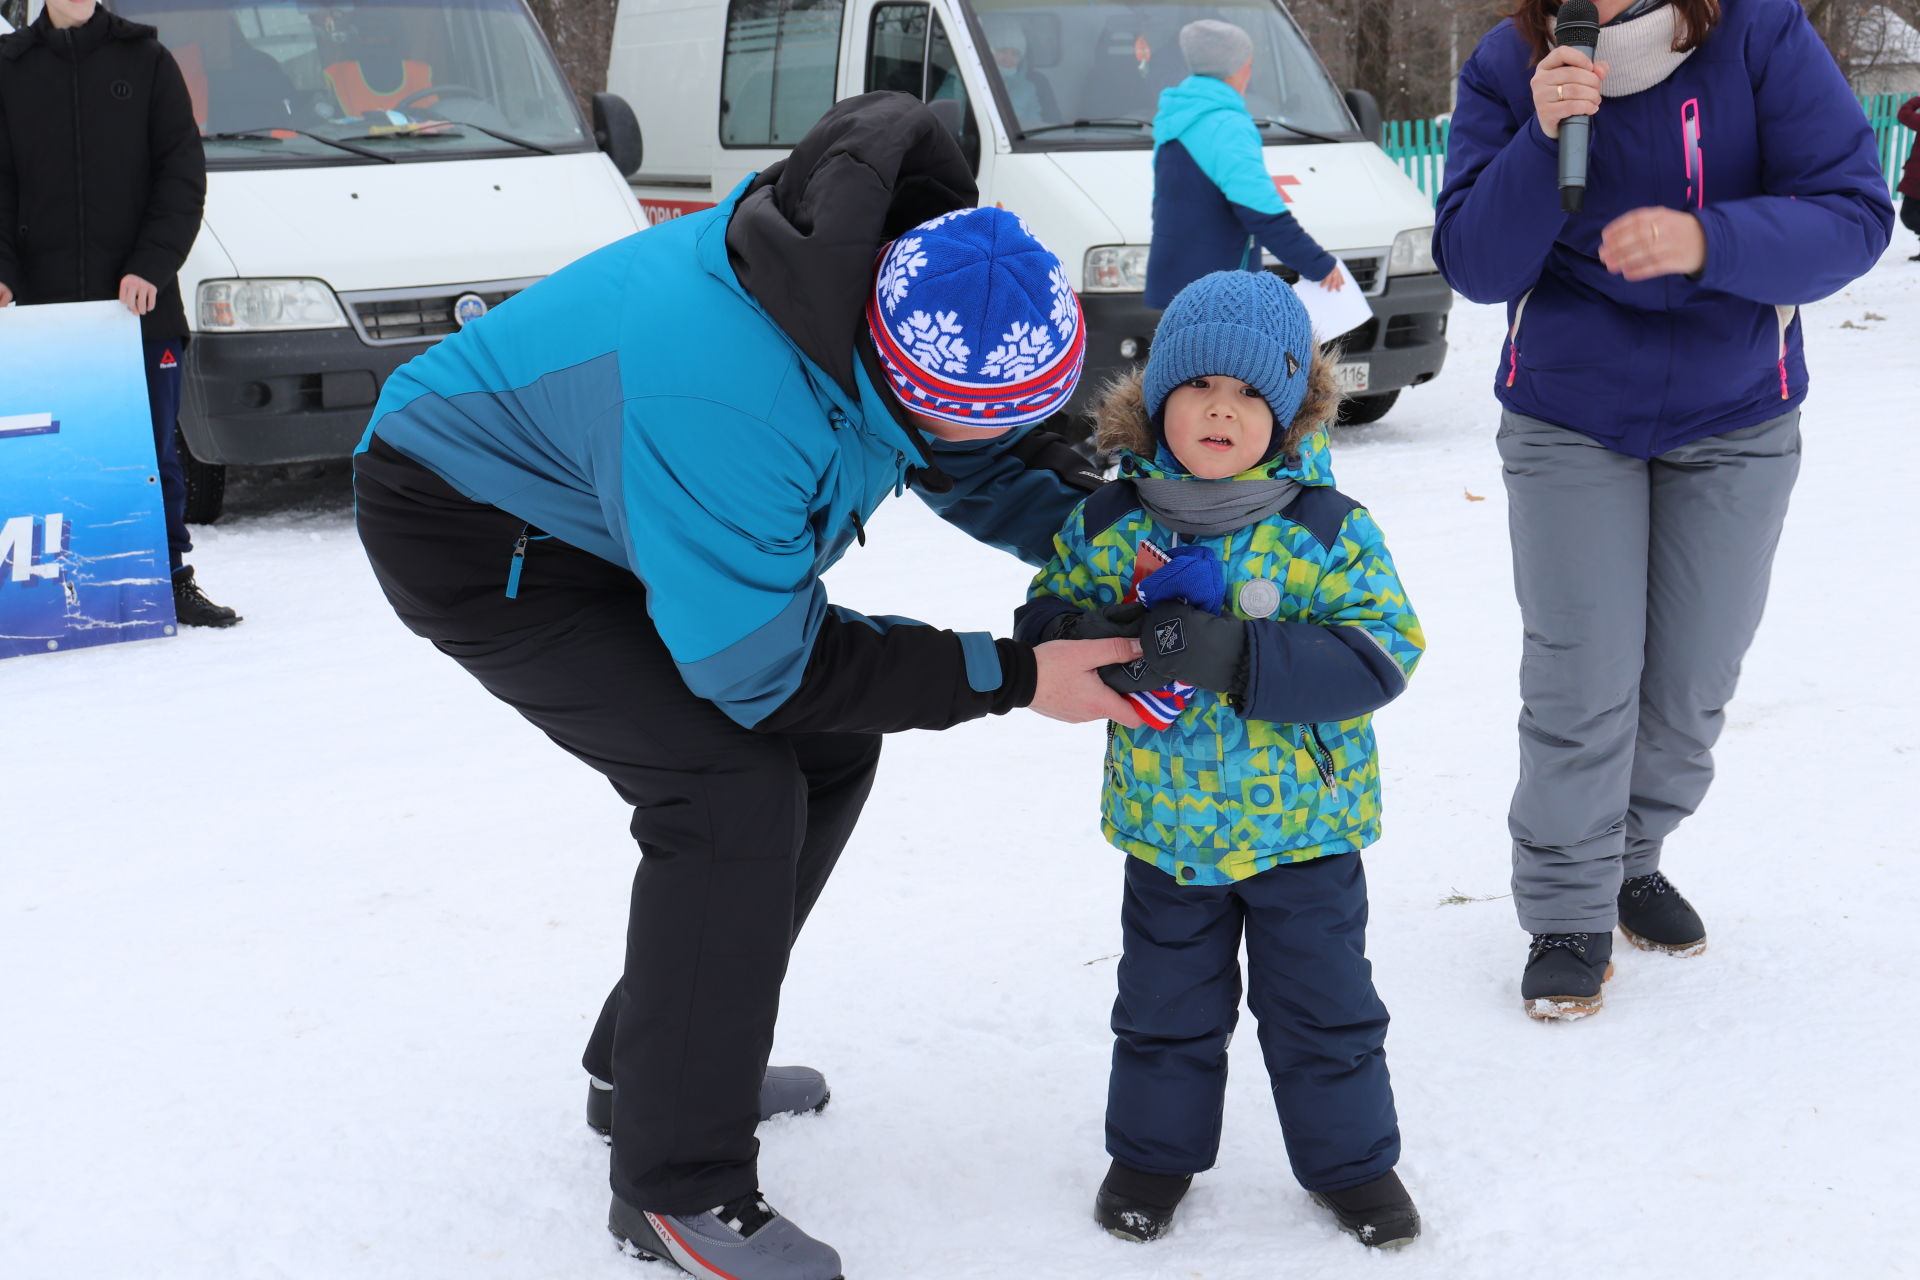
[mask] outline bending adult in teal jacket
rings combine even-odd
[[[762,1093],[782,978],[793,939],[860,815],[885,731],[947,726],[1026,705],[1056,719],[1138,721],[1093,671],[1139,652],[1123,638],[1034,646],[831,606],[820,576],[857,539],[880,501],[911,488],[951,523],[1038,566],[1070,509],[1098,480],[1055,438],[906,410],[894,333],[925,317],[902,305],[875,347],[876,261],[894,239],[941,239],[922,224],[973,204],[977,194],[957,145],[922,104],[903,94],[873,94],[837,105],[792,153],[709,210],[639,233],[572,264],[408,364],[389,380],[356,463],[358,525],[377,575],[400,616],[573,754],[604,773],[635,808],[632,831],[640,846],[624,975],[607,1002],[584,1063],[611,1092],[613,1228],[631,1244],[698,1270],[823,1280],[839,1273],[832,1252],[763,1209],[754,1159]],[[933,338],[983,402],[983,422],[1037,417],[1072,390],[1081,347],[1043,343],[1028,323],[1023,358]],[[996,229],[1063,334],[1078,328],[1078,309],[1058,264],[1009,213],[977,211],[964,219]],[[994,303],[1036,304],[1018,288]],[[902,276],[891,306],[919,283]]]

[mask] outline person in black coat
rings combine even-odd
[[[214,605],[203,595],[183,557],[192,546],[185,522],[185,483],[175,439],[187,322],[177,277],[200,227],[206,189],[205,161],[185,79],[153,29],[100,9],[96,0],[49,0],[43,13],[28,27],[0,38],[0,306],[118,299],[141,319],[144,362],[165,508],[177,619],[184,625],[229,626],[240,619],[233,610]]]

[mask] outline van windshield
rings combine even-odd
[[[593,145],[548,47],[520,0],[267,0],[115,0],[113,7],[124,16],[153,25],[182,68],[211,167],[268,167],[338,162],[412,161],[591,149]]]
[[[985,47],[982,56],[999,85],[1010,131],[1025,148],[1087,149],[1151,145],[1150,127],[1161,92],[1189,75],[1177,38],[1186,23],[1209,18],[1230,22],[1246,31],[1253,43],[1254,72],[1246,96],[1253,116],[1344,139],[1359,137],[1353,119],[1320,62],[1285,10],[1271,0],[1153,0],[1149,3],[970,0]],[[1261,129],[1269,144],[1314,140],[1277,124]]]

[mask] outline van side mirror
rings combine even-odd
[[[925,103],[936,118],[957,140],[973,175],[978,176],[980,164],[980,141],[977,130],[966,127],[970,122],[966,106],[961,100],[950,98],[939,98]]]
[[[1377,145],[1382,145],[1383,137],[1382,114],[1376,99],[1370,92],[1360,89],[1349,89],[1344,92],[1343,97],[1362,134]]]
[[[611,158],[617,170],[625,177],[632,177],[641,167],[643,153],[641,132],[636,116],[629,104],[620,96],[609,93],[598,93],[592,99],[593,132],[597,146]]]

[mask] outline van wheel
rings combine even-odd
[[[1341,401],[1337,421],[1338,425],[1346,426],[1370,424],[1378,421],[1388,413],[1397,401],[1400,391],[1396,390],[1380,394],[1350,397]]]
[[[221,516],[224,506],[227,468],[223,465],[202,462],[193,456],[184,437],[176,428],[176,446],[186,482],[185,520],[190,524],[211,524]]]

